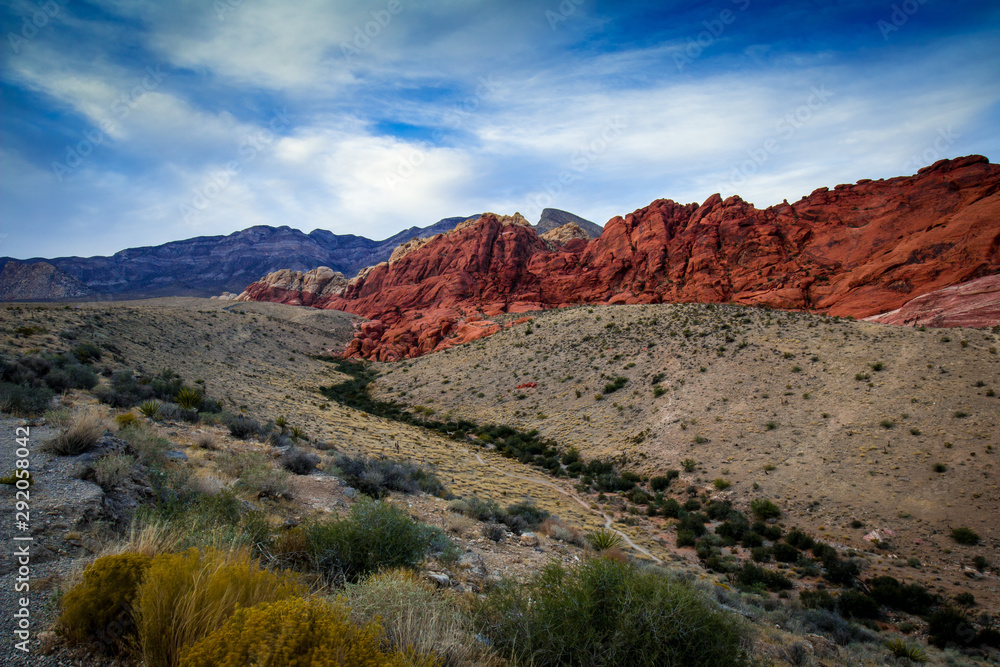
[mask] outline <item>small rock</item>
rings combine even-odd
[[[426,576],[428,580],[434,583],[439,587],[448,587],[450,584],[450,578],[446,574],[440,573],[435,573],[429,572]]]
[[[184,452],[174,450],[166,452],[165,457],[170,460],[183,461],[187,461],[188,459],[187,455]]]
[[[352,487],[345,487],[343,490],[344,495],[350,498],[354,498],[357,494],[356,490]]]
[[[539,538],[533,533],[527,532],[520,535],[520,544],[523,546],[534,547],[539,545]]]

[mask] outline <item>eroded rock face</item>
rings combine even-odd
[[[724,200],[716,194],[700,205],[659,200],[628,215],[610,219],[600,237],[588,242],[574,237],[561,246],[544,240],[518,215],[508,217],[486,214],[399,255],[395,261],[369,268],[350,281],[341,293],[307,297],[293,289],[266,289],[271,277],[247,288],[247,297],[345,310],[375,320],[379,325],[363,329],[346,350],[348,355],[389,361],[426,353],[493,329],[468,316],[490,316],[584,303],[732,302],[864,317],[897,309],[924,294],[1000,272],[1000,168],[979,155],[938,162],[912,176],[818,189],[800,201],[759,210],[736,196]]]
[[[870,321],[889,324],[910,325],[922,325],[938,327],[977,327],[994,326],[1000,324],[1000,275],[992,275],[925,294],[909,301],[897,310],[867,318]]]
[[[311,306],[319,299],[341,294],[346,286],[348,281],[342,273],[333,271],[330,267],[319,267],[307,272],[281,270],[267,275],[262,280],[252,284],[233,300],[240,301],[275,301],[292,305],[300,305]]]
[[[88,287],[70,275],[50,264],[45,262],[29,263],[10,260],[0,270],[0,301],[13,301],[47,299],[64,299],[89,296],[92,292]]]

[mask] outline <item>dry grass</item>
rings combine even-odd
[[[445,527],[448,532],[457,536],[464,537],[473,534],[478,524],[475,520],[463,515],[454,513],[449,513],[445,518]]]
[[[411,649],[418,654],[438,656],[444,660],[444,666],[479,665],[484,652],[476,648],[478,643],[470,636],[468,623],[455,601],[441,594],[411,571],[394,570],[375,575],[360,584],[348,586],[344,596],[356,623],[365,624],[380,617],[387,649],[403,651]]]
[[[99,408],[89,407],[75,416],[63,432],[47,444],[47,449],[57,454],[67,456],[75,456],[86,452],[93,448],[101,437],[108,430],[108,423],[104,414]]]
[[[136,460],[133,456],[121,454],[113,454],[101,457],[94,464],[94,472],[95,480],[104,490],[111,490],[121,485],[129,477]]]
[[[219,449],[217,441],[213,433],[207,432],[202,432],[197,435],[194,440],[194,445],[199,448],[211,451],[215,451]]]

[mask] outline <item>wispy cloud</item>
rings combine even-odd
[[[582,0],[555,25],[546,14],[560,3],[390,0],[375,2],[229,0],[213,3],[107,0],[84,4],[54,0],[61,9],[28,39],[8,40],[0,74],[5,111],[0,143],[0,254],[20,257],[102,253],[202,234],[225,234],[256,224],[283,224],[384,238],[404,227],[487,210],[536,214],[540,201],[601,222],[662,197],[699,202],[716,191],[743,196],[761,207],[799,197],[820,186],[911,172],[914,156],[1000,153],[1000,77],[999,10],[974,2],[926,3],[885,40],[878,24],[893,8],[869,3],[763,3],[737,0],[693,7],[683,3],[628,3],[627,8]],[[2,32],[16,36],[39,6],[18,0],[0,10]],[[71,169],[60,171],[73,153],[88,152]]]

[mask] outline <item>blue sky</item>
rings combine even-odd
[[[701,202],[713,193],[738,194],[760,207],[797,199],[824,185],[909,174],[936,159],[976,153],[1000,159],[1000,5],[979,1],[838,2],[727,0],[706,3],[562,1],[300,0],[5,0],[0,11],[3,56],[0,62],[0,255],[19,257],[110,254],[120,249],[269,224],[385,238],[406,227],[485,211],[520,212],[534,222],[545,205],[568,210],[600,223],[661,198]]]

